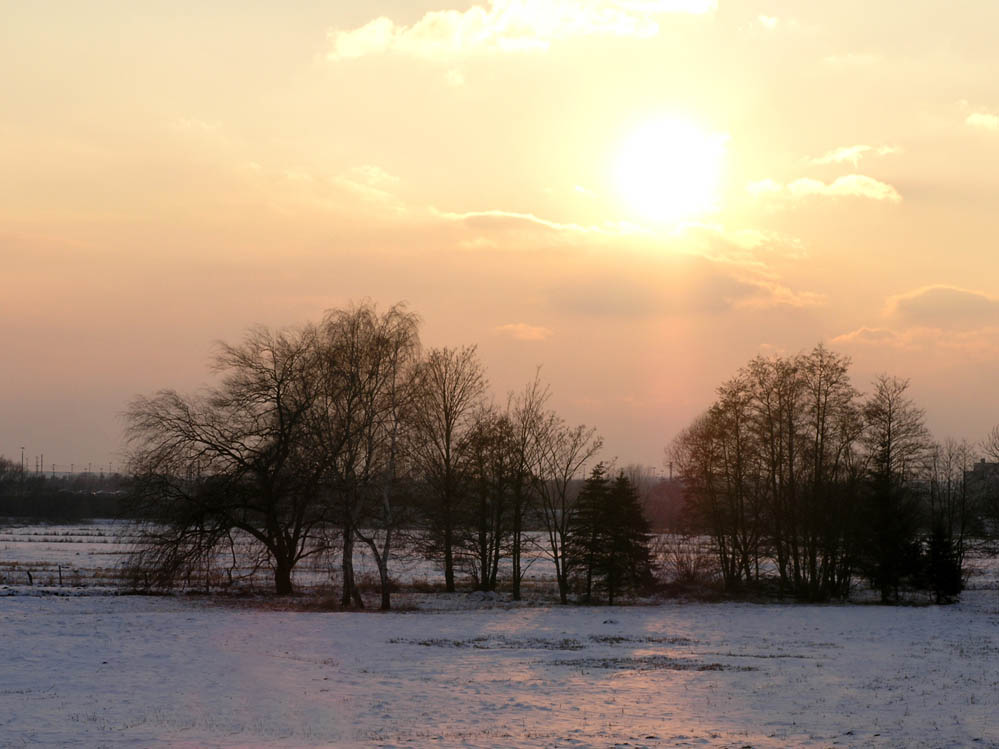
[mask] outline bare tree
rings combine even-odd
[[[695,527],[702,529],[711,536],[725,586],[731,589],[758,578],[762,552],[761,543],[765,529],[765,474],[759,467],[766,462],[761,458],[759,441],[753,439],[753,417],[750,384],[745,376],[741,375],[719,387],[719,399],[705,414],[679,436],[674,445],[673,456],[687,494],[686,513]]]
[[[537,484],[534,480],[533,471],[540,459],[539,451],[543,425],[545,418],[545,407],[550,396],[550,388],[540,382],[540,371],[536,371],[534,379],[526,385],[522,392],[508,399],[507,417],[512,427],[514,458],[513,484],[511,490],[512,498],[511,556],[512,600],[521,600],[521,586],[525,570],[523,563],[525,520],[536,496]]]
[[[186,397],[168,389],[153,397],[135,397],[126,413],[131,469],[136,478],[131,510],[141,517],[152,520],[142,539],[140,559],[151,560],[168,577],[192,563],[203,561],[232,540],[232,531],[241,531],[263,547],[273,568],[276,593],[293,593],[291,574],[299,560],[317,552],[316,533],[326,519],[324,504],[317,497],[314,468],[305,442],[307,415],[314,401],[307,372],[312,359],[307,337],[295,332],[275,332],[255,327],[239,345],[220,344],[213,368],[224,376],[220,385],[199,396]]]
[[[893,594],[897,600],[901,580],[912,572],[918,561],[918,547],[915,542],[919,527],[919,509],[913,483],[921,468],[929,445],[929,436],[924,424],[924,414],[907,395],[909,380],[882,375],[875,381],[875,390],[864,405],[865,430],[863,440],[868,452],[869,491],[860,560],[863,570],[879,590],[883,601],[888,601]]]
[[[464,488],[469,500],[464,512],[459,544],[479,590],[491,591],[496,589],[500,563],[509,550],[514,485],[517,479],[518,463],[513,425],[505,415],[490,407],[481,410],[477,415],[474,423],[463,437],[459,447]]]
[[[973,533],[981,534],[979,497],[969,485],[969,473],[973,460],[971,446],[966,442],[948,438],[942,444],[935,444],[930,448],[928,472],[930,483],[928,502],[929,538],[929,580],[937,595],[938,604],[951,599],[963,589],[965,569],[965,558]]]
[[[312,333],[316,355],[317,398],[310,414],[311,434],[320,468],[321,483],[341,535],[342,605],[364,605],[355,581],[353,562],[355,538],[369,547],[379,570],[382,609],[390,608],[390,583],[388,569],[394,535],[400,519],[394,496],[398,493],[406,424],[412,413],[415,368],[419,350],[418,319],[399,304],[382,314],[369,302],[346,309],[329,311]]]
[[[573,481],[587,462],[592,460],[602,447],[602,442],[595,430],[584,425],[569,427],[552,412],[538,424],[536,464],[534,475],[535,486],[539,498],[548,545],[546,551],[555,568],[560,600],[565,605],[568,601],[570,564],[571,558],[570,541],[574,520],[578,492],[574,491]]]
[[[677,439],[673,456],[687,494],[687,517],[712,536],[725,586],[731,587],[760,579],[760,562],[772,555],[782,589],[802,598],[817,599],[846,594],[850,578],[849,543],[861,472],[856,446],[862,427],[856,393],[848,380],[848,360],[818,345],[811,353],[788,357],[757,357],[718,390],[719,398],[707,413]]]
[[[414,455],[426,483],[429,495],[427,509],[431,535],[443,557],[446,590],[451,593],[455,591],[454,559],[458,528],[461,494],[458,445],[485,393],[487,383],[475,346],[458,348],[436,348],[429,352],[419,371],[417,400],[414,417],[417,434],[414,441]]]

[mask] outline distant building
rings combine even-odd
[[[983,524],[981,531],[987,535],[996,536],[999,532],[999,462],[987,462],[983,459],[973,465],[971,470],[965,472],[965,477],[967,492],[970,498],[979,503],[979,513]]]
[[[974,491],[980,490],[984,491],[995,490],[999,489],[999,462],[988,462],[983,458],[980,461],[974,464],[971,470],[965,472],[965,480],[969,490]]]

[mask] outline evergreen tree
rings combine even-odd
[[[651,585],[653,577],[649,544],[651,532],[649,524],[643,513],[638,492],[622,471],[607,491],[602,523],[603,547],[596,560],[595,571],[603,577],[607,589],[608,603],[613,605],[616,594],[624,591],[645,589]]]
[[[573,569],[585,582],[584,602],[592,602],[594,582],[600,582],[607,591],[608,603],[612,605],[619,594],[625,591],[646,588],[652,583],[652,567],[649,547],[650,539],[650,526],[643,513],[638,492],[622,471],[612,483],[607,480],[605,466],[601,464],[594,468],[580,493],[572,529],[570,549]]]
[[[577,500],[576,511],[571,528],[569,548],[574,573],[585,576],[585,588],[584,603],[591,603],[594,571],[605,546],[605,531],[604,527],[608,495],[608,484],[605,465],[599,462],[586,480]]]
[[[928,588],[933,590],[937,604],[949,603],[955,600],[963,588],[963,576],[953,538],[942,523],[935,522],[929,537],[925,563]]]

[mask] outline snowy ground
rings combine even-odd
[[[121,565],[129,554],[138,536],[127,523],[103,520],[72,524],[39,524],[0,519],[0,595],[26,586],[71,588],[77,591],[120,587],[122,579]],[[444,582],[440,567],[415,552],[406,553],[402,542],[397,540],[390,570],[393,580],[400,583],[430,585]],[[308,557],[300,562],[292,575],[298,590],[321,592],[339,578],[340,559],[337,554]],[[274,588],[273,572],[265,563],[253,565],[249,546],[240,557],[233,573],[236,589],[270,591]],[[525,581],[529,584],[554,584],[554,569],[541,547],[541,534],[533,534],[534,542],[525,550],[524,561],[526,568]],[[355,569],[360,581],[374,588],[378,579],[377,568],[367,548],[359,543],[355,548]],[[225,569],[231,562],[228,554],[220,554],[217,566],[210,572],[211,588],[217,591],[226,578]],[[192,579],[190,588],[204,590],[203,575]]]
[[[993,564],[956,606],[890,607],[680,603],[612,608],[515,605],[469,593],[408,600],[436,608],[387,614],[276,610],[269,600],[99,595],[110,590],[87,569],[110,569],[114,547],[81,527],[48,529],[34,541],[0,537],[0,559],[7,582],[0,587],[0,746],[465,746],[469,747],[688,746],[999,747],[999,596]],[[41,556],[80,570],[80,581],[59,587],[22,584],[25,550],[37,552],[35,572],[44,577]]]
[[[499,607],[447,612],[357,613],[288,612],[188,598],[12,596],[0,599],[0,746],[316,746],[320,745],[575,746],[899,746],[999,746],[999,602],[994,591],[972,591],[959,606],[944,607],[811,606],[691,603],[619,608]]]

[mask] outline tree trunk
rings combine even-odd
[[[379,575],[380,605],[380,610],[391,610],[391,598],[390,581],[388,569],[391,548],[392,532],[390,528],[386,533],[383,548],[379,550],[374,536],[368,537],[361,536],[361,538],[369,547],[375,560]]]
[[[379,561],[378,565],[380,582],[380,609],[386,611],[391,609],[391,599],[390,582],[387,567],[383,562]]]
[[[352,527],[347,526],[343,530],[342,577],[342,583],[341,606],[345,608],[355,604],[357,608],[364,608],[364,604],[356,585],[353,564],[353,558],[354,536]]]
[[[444,531],[444,554],[446,591],[450,593],[455,592],[454,570],[453,563],[453,534],[450,521],[448,517]]]
[[[275,580],[275,591],[277,595],[290,595],[294,592],[291,578],[292,566],[286,560],[278,559],[275,564],[274,572]]]
[[[515,602],[521,600],[521,527],[522,521],[521,500],[518,495],[515,500],[513,527],[512,550],[512,597]]]

